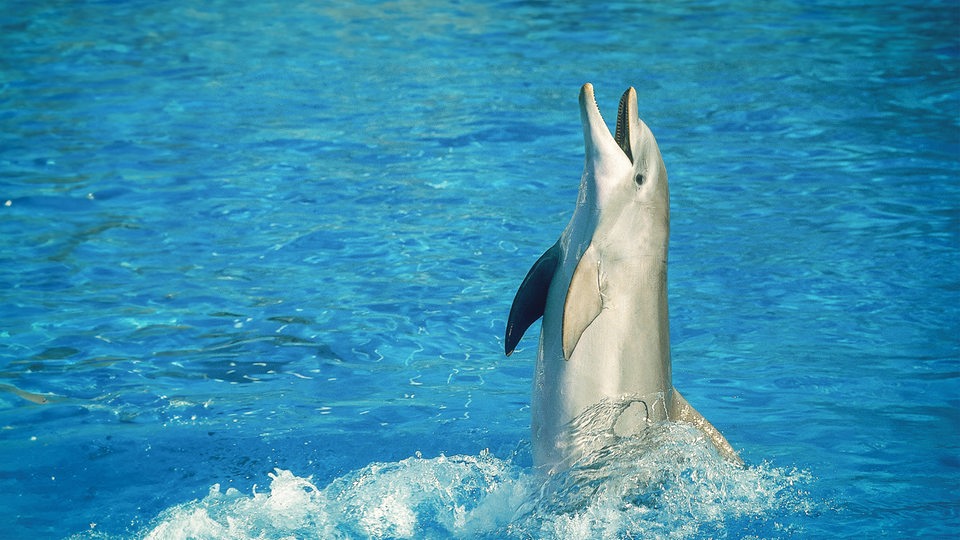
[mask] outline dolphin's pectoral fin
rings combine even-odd
[[[691,424],[704,433],[717,449],[723,458],[736,465],[743,466],[744,462],[723,435],[707,420],[687,402],[675,388],[672,393],[673,397],[671,420],[685,422]]]
[[[575,270],[568,289],[564,306],[562,328],[562,339],[563,351],[565,360],[569,360],[583,333],[586,329],[599,315],[603,306],[601,291],[600,261],[597,249],[591,244],[581,257]]]
[[[543,315],[545,309],[548,291],[560,259],[560,247],[558,242],[544,253],[531,268],[521,284],[514,299],[509,315],[505,333],[505,354],[509,357],[530,325]]]

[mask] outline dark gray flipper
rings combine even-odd
[[[529,326],[543,315],[545,309],[548,291],[560,259],[560,247],[558,242],[547,250],[534,264],[524,279],[517,292],[511,308],[507,323],[505,335],[505,353],[508,357],[513,351]]]

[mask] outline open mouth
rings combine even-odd
[[[620,100],[615,126],[615,135],[612,135],[600,112],[592,84],[586,82],[581,89],[580,101],[582,118],[584,122],[585,135],[592,141],[592,145],[597,148],[605,148],[608,156],[615,156],[614,145],[620,149],[631,165],[634,161],[631,141],[635,139],[637,134],[630,135],[635,130],[637,125],[636,118],[637,112],[636,91],[632,86],[625,91]]]

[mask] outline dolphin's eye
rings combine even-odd
[[[638,173],[635,177],[635,182],[637,186],[641,186],[644,182],[644,177],[643,173]]]

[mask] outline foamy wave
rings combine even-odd
[[[244,495],[232,488],[222,492],[216,484],[204,499],[169,509],[160,516],[152,529],[140,536],[148,540],[187,538],[207,539],[316,538],[442,538],[483,535],[504,525],[529,491],[521,471],[509,463],[484,452],[477,456],[440,457],[429,459],[414,457],[392,463],[375,463],[335,480],[322,490],[308,478],[299,477],[288,471],[279,469],[269,475],[271,480],[268,491]]]
[[[520,526],[542,538],[643,538],[741,537],[759,534],[765,538],[781,536],[787,529],[776,517],[804,514],[812,510],[803,487],[812,480],[807,473],[774,468],[766,464],[752,467],[739,467],[721,458],[712,445],[699,430],[686,424],[662,423],[650,427],[636,436],[620,438],[587,454],[570,469],[545,481],[535,509]]]
[[[547,478],[482,451],[478,456],[413,457],[393,463],[374,463],[339,478],[321,489],[309,478],[282,469],[270,474],[270,488],[247,495],[232,488],[222,492],[218,484],[202,499],[167,509],[136,537],[151,540],[187,539],[398,538],[543,538],[584,539],[602,538],[779,537],[791,535],[790,516],[798,517],[813,510],[804,488],[811,481],[808,474],[765,466],[737,467],[723,460],[696,429],[682,424],[664,423],[650,427],[638,436],[622,438],[589,454],[568,471]]]

